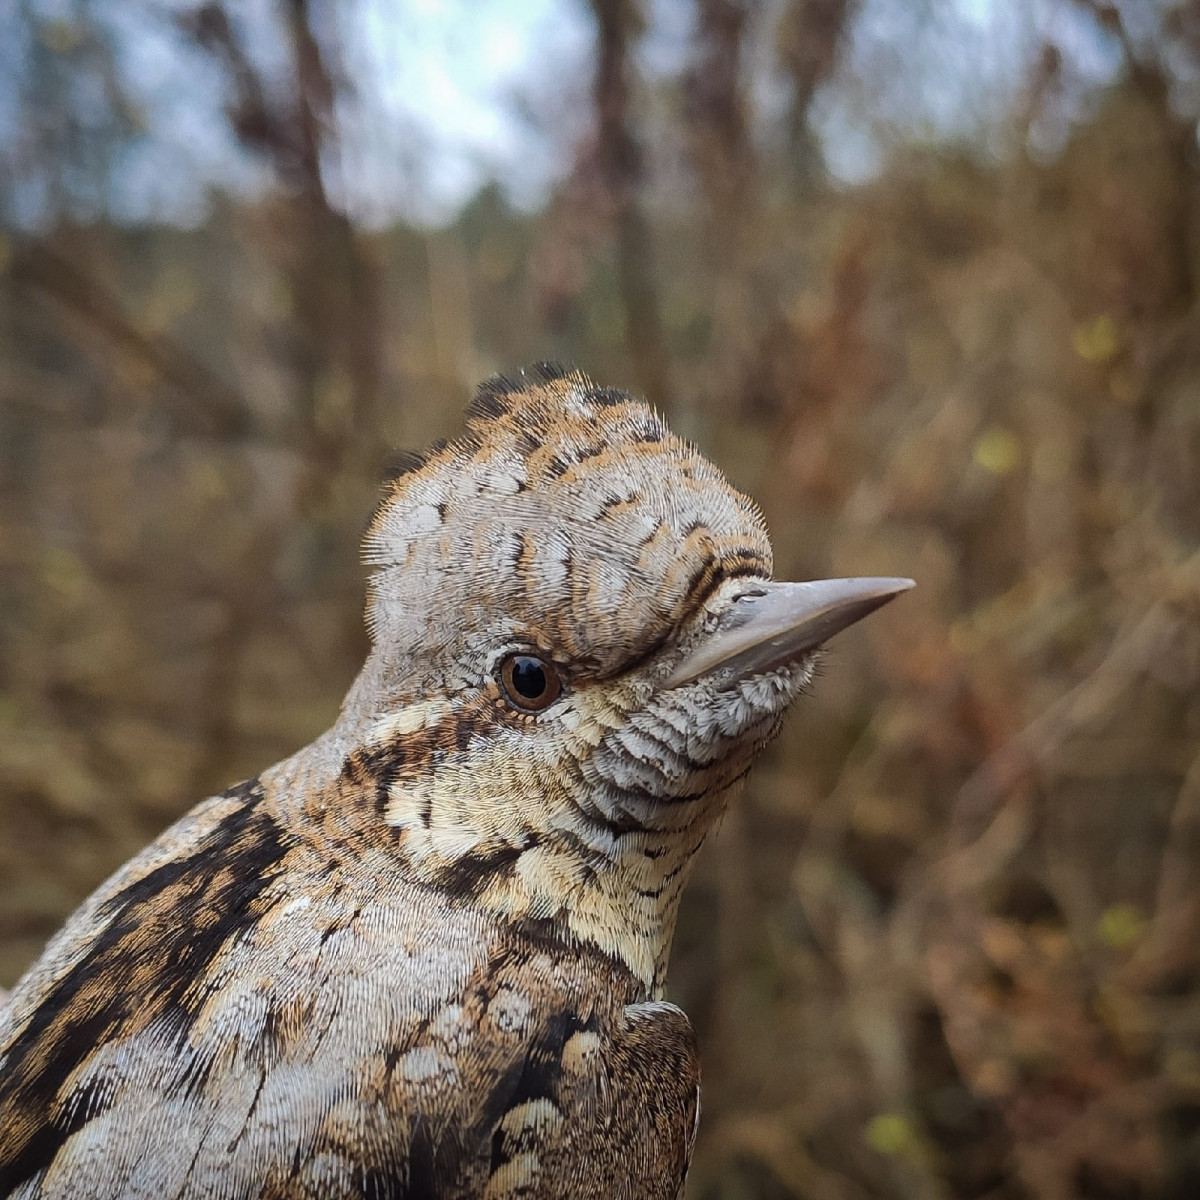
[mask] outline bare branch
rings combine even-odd
[[[41,292],[79,318],[90,330],[127,355],[146,364],[175,390],[173,414],[180,427],[194,434],[238,439],[251,432],[252,424],[246,404],[240,394],[208,368],[169,339],[141,331],[116,297],[96,280],[43,243],[23,246],[14,253],[9,273],[20,286]]]

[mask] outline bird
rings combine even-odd
[[[0,1009],[0,1197],[49,1200],[415,1200],[679,1197],[684,1185],[699,1118],[699,1059],[691,1022],[663,993],[679,900],[695,855],[793,702],[809,685],[822,643],[912,585],[896,577],[777,582],[761,511],[643,401],[561,365],[538,364],[479,386],[459,435],[399,460],[364,539],[370,652],[331,729],[287,760],[199,804],[114,874],[67,920]]]

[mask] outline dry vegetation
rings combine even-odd
[[[489,187],[444,228],[359,228],[329,200],[322,173],[336,147],[330,100],[346,83],[301,0],[284,6],[291,89],[264,88],[220,3],[185,10],[184,31],[226,78],[230,127],[276,182],[253,202],[217,197],[194,230],[70,217],[68,205],[37,234],[10,221],[0,253],[0,984],[8,984],[97,881],[195,799],[279,758],[327,726],[364,650],[356,549],[389,449],[450,432],[476,378],[536,358],[570,358],[604,381],[644,391],[765,506],[782,576],[908,573],[920,589],[836,645],[822,679],[705,856],[682,919],[672,982],[705,1043],[705,1123],[690,1193],[699,1200],[1192,1198],[1200,1193],[1200,365],[1195,118],[1175,80],[1200,73],[1200,9],[1139,4],[1134,31],[1116,7],[1076,4],[1125,59],[1053,157],[1028,152],[1026,132],[1064,80],[1061,51],[1048,43],[1008,119],[1008,149],[898,141],[878,178],[850,189],[822,175],[808,108],[837,66],[857,5],[837,0],[785,5],[770,45],[793,97],[769,139],[751,137],[752,5],[700,0],[688,69],[670,80],[635,73],[638,5],[596,0],[591,124],[559,186],[539,211],[519,214]],[[100,70],[102,46],[55,31],[22,4],[18,14],[73,71]],[[45,120],[22,150],[51,156],[65,177],[80,144]]]

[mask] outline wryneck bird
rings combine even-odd
[[[677,1197],[695,1140],[699,1068],[689,1020],[661,995],[678,904],[695,854],[787,710],[811,679],[820,644],[911,585],[900,578],[774,583],[770,543],[759,510],[643,403],[568,370],[542,366],[484,384],[468,410],[465,433],[404,462],[365,537],[372,650],[331,731],[289,759],[193,809],[86,900],[20,982],[0,1016],[0,1196],[153,1200],[342,1198]]]

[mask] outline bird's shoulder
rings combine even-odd
[[[284,832],[255,781],[203,805],[119,873],[72,919],[0,1018],[0,1196],[272,1195],[276,1197],[521,1195],[612,1194],[672,1196],[690,1155],[698,1068],[692,1032],[682,1012],[664,1004],[642,1004],[625,969],[593,951],[564,944],[534,927],[507,926],[444,893],[328,862],[317,864]],[[650,1179],[664,1180],[662,1192],[645,1190]]]

